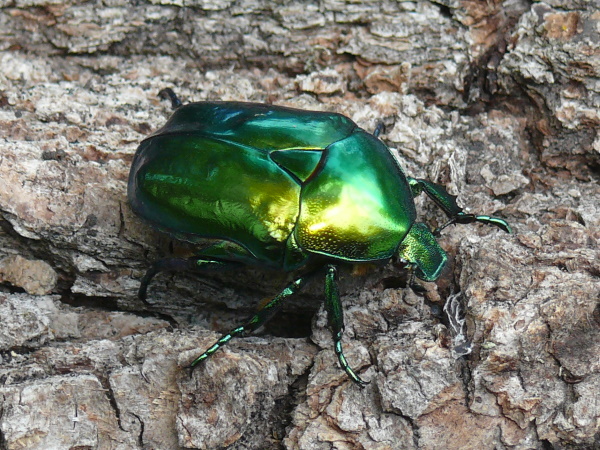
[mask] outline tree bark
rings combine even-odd
[[[600,9],[585,0],[511,1],[452,0],[403,2],[326,0],[318,3],[212,0],[65,2],[23,0],[0,3],[0,372],[0,449],[96,448],[101,449],[183,448],[330,449],[595,448],[600,447],[600,188],[598,183],[600,155]],[[446,227],[439,241],[451,258],[438,283],[426,283],[423,297],[406,288],[406,274],[392,265],[342,272],[340,283],[346,326],[343,343],[348,360],[370,384],[364,390],[353,384],[338,366],[322,305],[323,280],[311,282],[261,333],[231,342],[192,373],[184,368],[222,333],[243,322],[263,299],[274,296],[292,276],[258,268],[204,275],[159,275],[149,288],[149,307],[136,298],[139,280],[152,261],[163,256],[188,254],[194,249],[156,232],[130,212],[126,196],[127,173],[139,141],[164,124],[172,110],[156,93],[171,86],[185,102],[207,100],[253,101],[343,113],[367,131],[384,122],[383,137],[408,174],[445,185],[468,212],[501,216],[514,228],[512,236],[479,224]],[[418,197],[419,219],[434,227],[445,221],[438,207]]]

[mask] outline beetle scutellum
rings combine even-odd
[[[511,229],[505,220],[484,215],[465,214],[442,186],[406,175],[385,144],[374,134],[366,132],[345,116],[334,113],[307,111],[262,104],[231,102],[199,102],[183,106],[169,89],[176,110],[165,126],[143,141],[136,152],[129,177],[128,196],[133,211],[157,228],[178,239],[194,243],[206,238],[217,239],[217,243],[200,251],[191,259],[167,258],[154,263],[143,278],[139,293],[144,300],[149,282],[160,271],[225,269],[247,264],[291,271],[306,269],[244,324],[230,331],[191,363],[196,366],[235,336],[257,329],[275,314],[285,299],[299,290],[314,275],[325,272],[325,304],[339,363],[351,379],[360,385],[366,384],[348,364],[342,351],[343,315],[336,279],[337,267],[340,263],[364,263],[394,259],[404,262],[416,277],[425,281],[436,281],[448,259],[433,235],[450,224],[479,222],[496,226],[507,232]],[[449,217],[449,221],[433,232],[424,223],[418,222],[413,198],[422,192],[426,193]]]

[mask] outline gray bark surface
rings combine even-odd
[[[405,2],[324,0],[318,3],[213,0],[95,1],[0,0],[0,449],[327,449],[600,448],[600,21],[599,4],[583,0],[507,1],[450,0]],[[439,240],[451,259],[438,283],[426,283],[422,298],[406,288],[406,273],[390,264],[365,271],[341,271],[340,288],[345,311],[344,346],[348,360],[370,384],[364,390],[351,383],[337,365],[322,303],[322,280],[314,280],[259,334],[232,342],[191,373],[184,367],[224,332],[244,321],[261,301],[280,292],[292,275],[254,269],[209,275],[161,274],[149,288],[150,307],[137,300],[138,282],[152,260],[193,250],[153,230],[130,212],[125,194],[129,167],[139,141],[165,123],[172,110],[156,93],[172,86],[185,102],[207,100],[254,101],[343,113],[369,131],[381,120],[387,127],[382,136],[410,175],[444,184],[468,212],[506,217],[515,231],[512,236],[482,225],[449,226]],[[434,227],[444,222],[444,215],[428,200],[417,198],[421,219]]]

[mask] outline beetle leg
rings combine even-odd
[[[475,222],[478,222],[499,227],[499,228],[508,233],[512,233],[512,230],[508,223],[502,219],[486,215],[481,215],[467,214],[460,212],[456,217],[452,218],[444,224],[438,227],[434,231],[434,235],[439,235],[442,230],[448,226],[455,223],[462,224],[467,224]]]
[[[328,315],[328,319],[332,330],[335,352],[338,358],[340,365],[351,379],[360,386],[363,387],[368,383],[360,378],[349,365],[344,355],[341,342],[344,329],[343,312],[339,296],[337,281],[337,268],[333,265],[328,265],[325,282],[325,307]]]
[[[417,267],[416,264],[410,264],[409,267],[409,274],[408,287],[417,295],[418,295],[422,296],[426,291],[426,289],[416,281],[416,278],[415,271]]]
[[[318,271],[313,271],[298,278],[289,284],[276,296],[263,307],[243,325],[235,328],[225,334],[203,353],[192,362],[189,367],[193,368],[216,352],[222,346],[228,343],[232,338],[245,333],[253,331],[257,329],[269,320],[278,312],[286,298],[292,295],[302,288],[312,277]]]
[[[423,189],[421,184],[419,180],[416,179],[409,176],[407,176],[407,179],[412,192],[413,197],[416,197],[422,193]]]
[[[138,298],[146,304],[151,304],[146,301],[148,285],[154,277],[159,273],[165,271],[175,272],[180,271],[203,271],[225,270],[240,266],[242,265],[237,262],[216,260],[200,257],[193,257],[191,258],[165,258],[154,262],[146,272],[141,281],[138,293]]]
[[[168,99],[171,101],[172,107],[174,110],[178,108],[183,104],[176,94],[171,88],[163,88],[158,94],[161,99]]]
[[[423,192],[439,206],[449,218],[450,220],[435,230],[433,235],[438,235],[445,228],[453,223],[466,224],[477,222],[496,226],[508,233],[513,232],[507,222],[502,219],[486,215],[465,214],[462,209],[456,202],[456,196],[449,194],[443,186],[428,181],[423,179],[416,179],[411,177],[407,177],[414,197]]]
[[[384,123],[380,121],[381,122],[378,122],[375,129],[372,134],[373,134],[374,137],[379,137],[379,135],[383,132],[385,132],[385,127]]]

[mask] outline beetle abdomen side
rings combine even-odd
[[[130,174],[128,193],[133,210],[158,228],[191,241],[204,237],[218,238],[237,242],[253,254],[256,258],[265,262],[281,264],[286,240],[295,225],[299,211],[299,198],[300,188],[293,178],[270,160],[267,153],[261,150],[198,134],[156,135],[144,141],[137,151]]]
[[[325,151],[320,170],[303,185],[300,197],[301,211],[295,231],[297,241],[301,248],[308,251],[353,261],[366,261],[390,258],[416,219],[416,212],[412,195],[407,179],[387,147],[378,139],[358,128],[347,138],[331,144]]]

